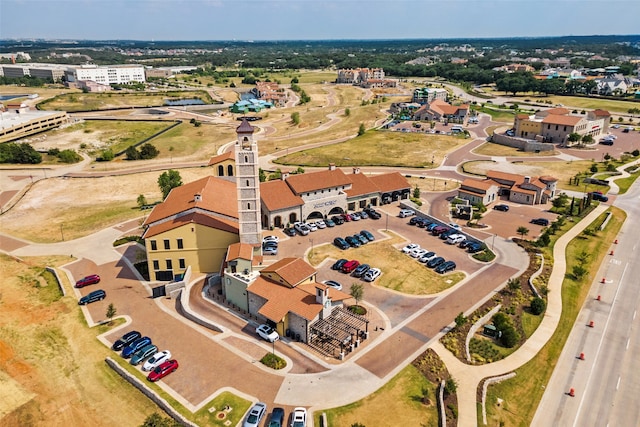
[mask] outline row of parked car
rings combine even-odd
[[[358,212],[335,215],[330,218],[313,221],[303,222],[295,222],[291,228],[284,228],[284,233],[291,237],[295,236],[297,234],[305,236],[320,229],[330,228],[346,223],[344,222],[358,221],[371,218],[376,220],[381,218],[381,214],[372,208],[366,208],[359,212]]]
[[[359,233],[351,236],[347,236],[344,238],[340,237],[336,237],[333,242],[335,246],[340,249],[345,250],[351,248],[356,248],[375,240],[375,238],[372,233],[366,230],[363,230]]]
[[[349,274],[354,277],[360,278],[365,281],[372,282],[376,280],[381,274],[381,270],[378,268],[374,268],[365,263],[362,264],[357,260],[338,259],[331,267],[333,270],[340,271],[345,274]],[[324,283],[330,286],[332,286],[331,280]]]
[[[428,220],[430,219],[414,216],[409,221],[409,225],[415,225],[420,228],[424,228],[428,232],[435,236],[437,236],[442,240],[451,245],[457,245],[465,249],[470,253],[477,253],[485,249],[484,243],[468,240],[466,236],[460,233],[460,226],[456,224],[452,223],[448,225],[443,225],[439,223]]]
[[[172,359],[172,355],[169,350],[159,351],[156,345],[153,344],[151,338],[144,336],[138,331],[133,330],[126,333],[111,346],[114,351],[121,351],[121,356],[126,359],[130,359],[130,364],[135,366],[143,363],[142,370],[149,373],[147,377],[149,381],[154,382],[159,380],[178,369],[178,360]]]
[[[456,266],[455,261],[448,261],[438,255],[434,252],[420,247],[420,245],[415,243],[411,243],[402,248],[402,252],[407,254],[416,259],[420,262],[425,264],[428,268],[433,268],[435,272],[442,274],[455,270]]]
[[[243,423],[243,427],[255,427],[259,426],[267,411],[267,405],[262,402],[256,402],[251,408],[247,414]],[[307,410],[302,407],[295,407],[291,415],[291,420],[290,427],[306,427],[307,423]],[[283,408],[275,407],[272,412],[269,421],[268,427],[283,427],[285,424],[285,412]]]

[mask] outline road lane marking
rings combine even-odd
[[[638,310],[634,311],[633,318],[633,320],[635,320],[637,312],[637,311]]]
[[[621,378],[620,375],[617,381],[616,390],[620,389],[619,388]]]
[[[626,349],[624,350],[628,350],[630,342],[630,337],[627,341],[626,345]]]

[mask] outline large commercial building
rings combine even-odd
[[[97,83],[106,85],[115,84],[126,84],[135,82],[140,83],[145,82],[145,70],[143,66],[130,64],[105,66],[91,65],[93,64],[79,66],[63,64],[31,63],[20,63],[16,64],[6,64],[0,65],[2,74],[6,77],[22,77],[27,76],[36,77],[57,82],[65,81],[69,84],[73,85],[80,81],[92,81]]]
[[[69,117],[67,113],[63,111],[43,111],[30,109],[25,103],[8,101],[5,105],[0,104],[0,143],[11,141],[48,130],[69,122]]]

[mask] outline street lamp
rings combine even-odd
[[[63,223],[60,224],[60,229],[61,233],[62,241],[64,241],[63,226]]]
[[[491,250],[493,253],[494,247],[494,243],[496,235],[497,234],[494,234],[492,240]]]
[[[386,213],[386,220],[385,231],[388,231],[388,223],[389,215],[390,214]]]
[[[313,239],[309,239],[309,240],[311,244],[311,253],[310,251],[311,256],[313,256],[314,244],[314,243]]]

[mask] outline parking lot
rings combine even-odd
[[[547,210],[553,206],[549,203],[544,205],[526,205],[504,201],[497,201],[496,203],[489,206],[487,211],[479,222],[491,227],[483,230],[487,232],[504,238],[521,237],[517,232],[518,227],[522,226],[526,227],[530,232],[524,237],[532,240],[537,238],[545,227],[531,223],[531,220],[535,218],[546,218],[551,224],[557,217],[557,215]],[[493,209],[495,204],[504,204],[510,207],[506,212]]]
[[[603,161],[604,157],[607,153],[613,157],[618,159],[626,152],[632,152],[633,150],[640,149],[640,133],[636,130],[628,132],[622,132],[625,125],[621,125],[618,129],[609,127],[609,134],[617,137],[614,141],[613,145],[603,145],[598,143],[605,135],[598,138],[595,144],[586,149],[570,148],[559,148],[560,150],[581,158],[588,160]]]

